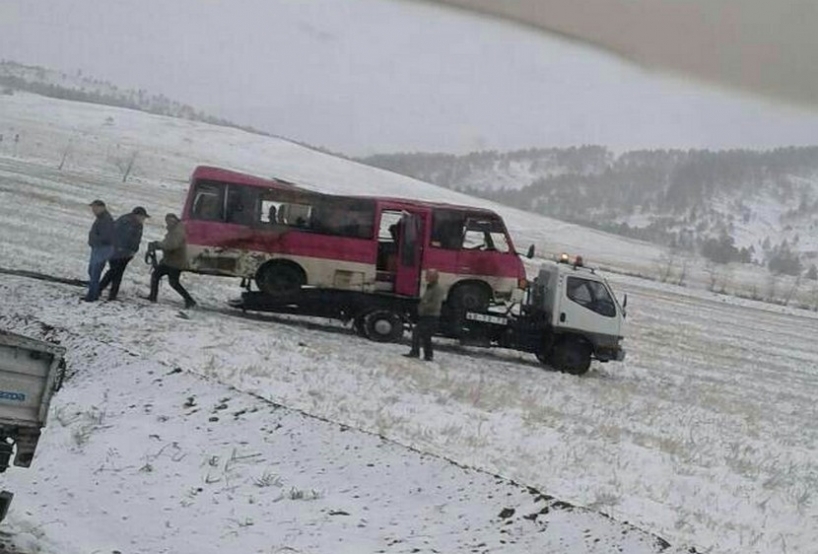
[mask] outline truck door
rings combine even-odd
[[[402,218],[400,224],[398,252],[398,261],[395,282],[395,292],[402,295],[413,296],[418,296],[421,272],[424,236],[424,220],[420,214],[407,213]]]
[[[620,321],[617,304],[603,282],[582,276],[567,275],[563,277],[564,281],[560,283],[561,287],[558,312],[554,314],[554,325],[558,327],[580,330],[587,333],[618,336],[620,332]]]

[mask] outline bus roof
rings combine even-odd
[[[209,179],[259,187],[279,187],[300,190],[317,194],[327,194],[307,188],[279,178],[262,178],[231,170],[210,166],[197,166],[193,172],[192,179]],[[351,198],[369,199],[396,205],[396,206],[417,207],[444,208],[475,212],[499,217],[494,211],[478,207],[395,197],[386,197],[362,195],[336,195]]]

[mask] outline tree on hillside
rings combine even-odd
[[[774,248],[768,259],[768,267],[771,272],[775,274],[784,274],[794,276],[799,276],[803,270],[803,266],[797,253],[792,251],[787,241],[785,239],[781,244]]]

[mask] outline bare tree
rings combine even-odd
[[[720,276],[720,270],[719,265],[712,261],[708,261],[705,267],[705,271],[708,276],[708,290],[714,293],[718,281]]]
[[[69,155],[72,149],[72,144],[73,138],[68,140],[65,148],[62,153],[61,160],[58,167],[58,170],[62,170]]]
[[[784,306],[788,306],[792,298],[796,293],[800,285],[801,281],[801,275],[799,274],[795,279],[792,286],[789,290],[784,299]]]
[[[675,249],[671,249],[668,253],[661,255],[658,260],[659,270],[659,277],[661,282],[664,283],[669,281],[672,275],[676,259],[676,253]]]
[[[774,303],[776,302],[778,279],[778,275],[771,273],[768,277],[767,284],[766,297],[766,301]]]
[[[122,171],[123,171],[122,182],[125,183],[131,172],[133,168],[136,159],[139,152],[135,149],[129,158],[119,158],[115,159],[116,166]]]
[[[677,285],[682,287],[686,286],[687,268],[689,260],[685,259],[682,264],[681,270],[677,281]]]

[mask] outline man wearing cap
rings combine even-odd
[[[103,201],[95,199],[90,205],[95,220],[89,233],[88,244],[91,248],[91,254],[88,267],[89,279],[89,288],[87,294],[82,300],[88,302],[93,302],[98,300],[100,292],[100,277],[106,264],[113,253],[114,235],[114,222]]]
[[[183,223],[174,213],[168,213],[165,218],[167,233],[162,241],[151,242],[148,247],[152,250],[160,250],[164,253],[162,260],[154,269],[151,276],[151,288],[148,300],[152,302],[157,302],[160,279],[167,274],[169,283],[174,290],[183,297],[186,308],[193,308],[197,304],[180,283],[180,275],[187,266],[186,243],[186,231]]]
[[[107,300],[112,301],[116,300],[124,273],[128,265],[139,249],[142,237],[144,222],[149,216],[144,208],[140,206],[134,208],[131,213],[119,217],[114,224],[114,251],[108,263],[109,267],[100,284],[100,292],[111,286]]]

